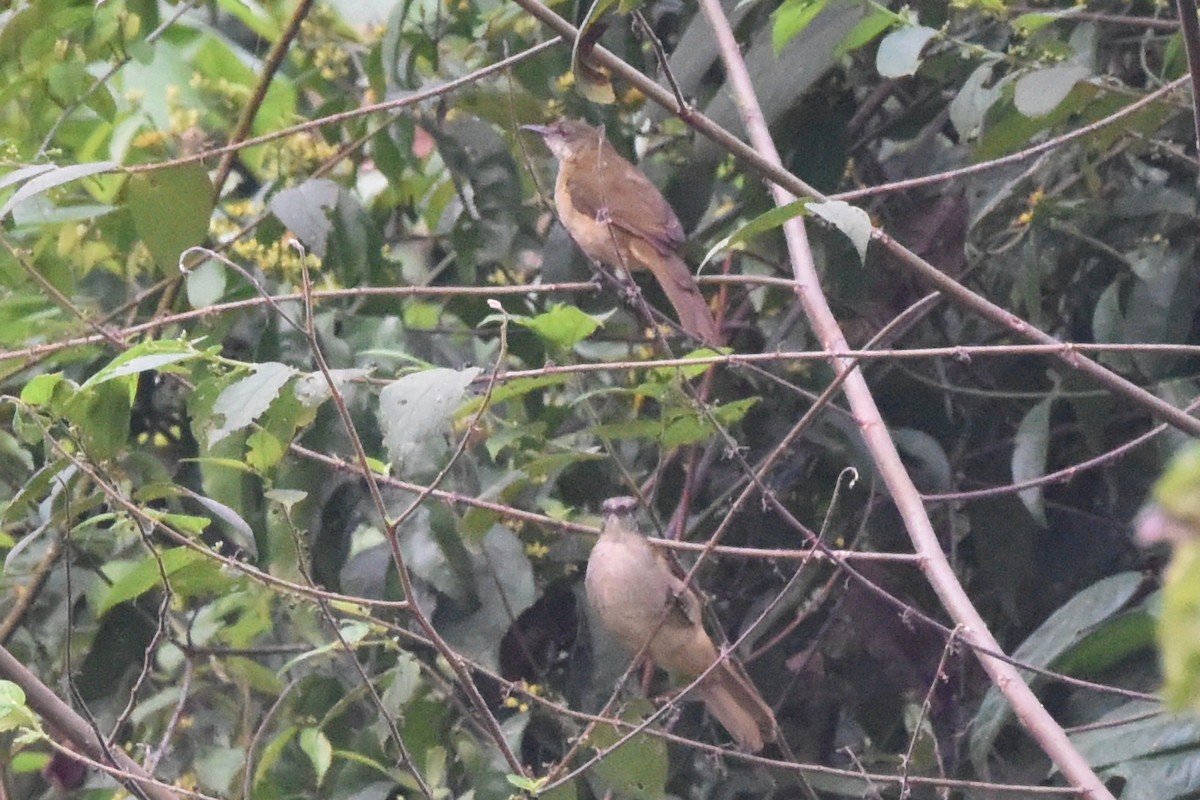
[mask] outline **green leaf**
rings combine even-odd
[[[147,371],[160,370],[166,366],[200,357],[202,353],[194,348],[189,342],[177,340],[152,340],[135,345],[122,353],[90,377],[80,388],[85,389],[114,379]]]
[[[546,777],[534,778],[530,778],[510,773],[505,776],[507,781],[512,785],[522,791],[535,795],[539,794],[546,781]]]
[[[266,362],[252,366],[253,374],[237,381],[225,388],[216,399],[212,409],[214,415],[220,415],[223,419],[222,423],[208,432],[208,446],[212,447],[231,434],[249,425],[267,410],[282,388],[296,373],[291,367],[277,362]]]
[[[618,0],[593,0],[587,14],[582,23],[572,49],[571,65],[578,91],[589,100],[595,103],[608,105],[614,103],[616,99],[615,92],[608,74],[592,64],[590,60],[592,51],[607,27],[607,22],[604,18]]]
[[[139,235],[150,251],[162,274],[170,277],[178,274],[180,256],[187,248],[203,244],[207,236],[213,201],[213,188],[206,169],[201,164],[193,163],[135,175],[128,182],[128,205]]]
[[[73,393],[78,388],[65,379],[61,373],[47,373],[33,377],[22,389],[20,395],[22,402],[35,407],[48,406],[60,385],[65,381],[69,392]],[[65,399],[64,395],[59,395],[59,399]]]
[[[950,120],[958,134],[965,139],[972,139],[978,136],[988,110],[1002,97],[1004,87],[1008,81],[1007,77],[993,84],[993,71],[996,65],[996,61],[986,61],[975,69],[959,89],[949,107]]]
[[[169,577],[188,566],[204,561],[205,556],[201,553],[186,547],[177,547],[162,551],[157,559],[151,556],[144,557],[123,575],[114,580],[97,605],[96,616],[101,617],[115,606],[134,599],[161,585],[162,575]],[[162,564],[160,572],[159,558]]]
[[[0,733],[22,728],[40,729],[40,724],[37,718],[27,706],[25,693],[17,684],[6,680],[0,680]]]
[[[443,305],[416,300],[405,304],[403,313],[404,325],[406,329],[420,331],[431,331],[437,328],[443,314]]]
[[[189,268],[186,277],[186,294],[189,304],[193,309],[206,308],[218,302],[224,295],[226,284],[225,266],[219,261],[215,259],[207,259]]]
[[[664,796],[668,764],[665,740],[643,733],[633,737],[618,749],[607,752],[593,767],[595,775],[618,796],[642,800],[660,800]],[[598,724],[593,731],[587,745],[598,751],[613,746],[622,736],[622,732],[610,724]],[[648,701],[639,698],[629,703],[621,717],[626,722],[637,722],[649,715],[653,708]]]
[[[1099,676],[1119,662],[1153,645],[1156,619],[1143,606],[1116,616],[1088,633],[1056,662],[1056,669],[1068,674],[1082,677]]]
[[[899,16],[884,8],[872,5],[869,14],[857,22],[852,30],[844,37],[835,50],[834,57],[838,59],[863,47],[901,20]]]
[[[1159,702],[1134,699],[1122,704],[1103,716],[1087,729],[1071,734],[1072,741],[1090,765],[1101,768],[1123,763],[1134,759],[1174,752],[1200,745],[1200,720],[1194,714],[1165,714]]]
[[[776,207],[760,215],[716,243],[706,254],[700,264],[701,268],[722,252],[749,242],[761,234],[779,227],[794,217],[807,214],[806,207],[812,202],[806,198],[785,205]]]
[[[288,725],[263,748],[261,756],[255,770],[254,785],[260,784],[280,760],[286,747],[299,731],[294,725]]]
[[[560,304],[555,304],[550,310],[531,318],[515,317],[514,322],[530,329],[540,338],[557,348],[567,350],[587,338],[599,327],[600,321],[595,317],[584,312],[577,307]]]
[[[1123,611],[1144,585],[1144,576],[1135,572],[1125,572],[1099,581],[1080,592],[1053,614],[1018,647],[1012,656],[1018,662],[1041,668],[1051,668],[1062,657],[1092,633],[1095,629]],[[996,738],[1011,715],[1011,708],[999,690],[994,687],[988,691],[972,723],[970,755],[976,765],[983,765]]]
[[[60,167],[55,167],[45,170],[39,167],[31,169],[28,174],[33,176],[18,189],[0,209],[0,219],[2,219],[18,205],[49,190],[70,182],[115,169],[119,165],[113,160]]]
[[[775,54],[778,55],[789,42],[806,28],[818,14],[828,6],[830,0],[786,0],[773,14],[775,20],[772,32],[772,42]]]
[[[1008,23],[1010,27],[1027,35],[1035,33],[1045,27],[1059,20],[1073,16],[1081,11],[1082,7],[1076,7],[1052,11],[1051,10],[1031,12],[1020,15]]]
[[[490,401],[493,406],[511,399],[523,397],[542,388],[561,386],[567,382],[567,376],[559,374],[527,378],[521,378],[499,384],[493,391],[490,397]],[[484,402],[483,396],[463,403],[459,408],[457,413],[460,418],[477,412]]]
[[[1153,486],[1153,498],[1168,514],[1200,527],[1200,444],[1192,443],[1178,451],[1169,462],[1163,474]]]
[[[713,364],[709,363],[699,363],[694,365],[687,365],[672,367],[655,368],[652,373],[655,377],[664,382],[673,382],[678,376],[686,380],[690,380],[700,376],[712,368]],[[708,348],[701,348],[684,355],[684,360],[704,359],[722,355],[719,351]]]
[[[307,727],[300,731],[299,743],[302,750],[308,757],[316,773],[318,785],[322,782],[332,762],[332,746],[326,736],[319,728]]]
[[[1158,626],[1159,640],[1164,678],[1163,696],[1169,705],[1178,710],[1200,711],[1200,541],[1190,540],[1176,544],[1163,586],[1163,604]]]
[[[308,498],[308,493],[300,490],[276,489],[272,489],[263,493],[266,498],[283,506],[286,510],[290,511],[294,506]]]
[[[323,258],[326,253],[328,239],[333,227],[328,213],[336,207],[341,190],[337,183],[327,179],[311,179],[297,186],[284,189],[272,197],[269,204],[272,212],[310,251]]]
[[[78,427],[79,434],[90,457],[97,460],[106,460],[114,457],[129,440],[131,411],[136,385],[136,378],[126,376],[86,389],[80,389],[66,404],[63,412],[65,417]]]
[[[77,477],[78,468],[64,457],[48,463],[27,479],[8,504],[0,518],[0,523],[11,524],[22,515],[46,499],[55,497]]]
[[[162,512],[152,509],[145,509],[144,513],[150,518],[160,522],[187,535],[198,537],[212,522],[209,518],[192,515]]]

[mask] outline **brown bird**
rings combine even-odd
[[[615,151],[601,130],[574,119],[563,119],[549,125],[527,125],[522,128],[539,133],[560,164],[555,189],[555,203],[561,221],[581,250],[589,257],[617,270],[649,269],[676,310],[682,329],[708,345],[723,344],[721,333],[688,266],[677,253],[685,238],[680,222],[660,191],[635,167]]]
[[[604,502],[604,530],[589,558],[585,583],[588,598],[598,620],[632,654],[640,652],[649,639],[645,652],[656,665],[683,679],[693,680],[719,660],[719,652],[703,627],[701,598],[672,572],[664,556],[640,533],[632,517],[637,501],[628,497],[615,497]],[[696,690],[711,713],[745,751],[756,752],[778,736],[777,724],[772,711],[738,665],[726,657],[701,682]]]

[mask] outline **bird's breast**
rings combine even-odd
[[[640,646],[652,625],[656,625],[663,613],[669,598],[669,574],[650,546],[640,537],[614,541],[603,537],[596,545],[589,559],[585,581],[588,597],[600,622],[628,647]]]

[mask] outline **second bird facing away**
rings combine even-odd
[[[719,652],[703,626],[701,597],[672,572],[664,556],[645,539],[632,518],[637,502],[629,497],[615,497],[604,502],[604,528],[589,558],[585,582],[587,596],[598,620],[631,655],[640,652],[649,639],[645,652],[656,665],[689,682],[718,662]],[[695,690],[708,709],[744,751],[755,752],[777,737],[777,724],[772,711],[738,665],[727,657],[708,673]]]
[[[689,268],[677,253],[685,238],[680,222],[660,191],[633,165],[617,153],[600,130],[577,120],[563,119],[547,126],[529,125],[523,127],[539,134],[560,163],[555,189],[555,204],[561,221],[579,247],[589,257],[618,270],[647,269],[652,272],[679,316],[680,324],[687,333],[710,345],[722,345],[721,333]]]

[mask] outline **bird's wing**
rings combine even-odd
[[[684,232],[676,215],[653,183],[606,144],[599,148],[591,148],[577,156],[568,186],[573,204],[578,211],[595,219],[608,219],[616,227],[634,236],[652,243],[661,253],[674,253],[684,241]],[[613,198],[619,198],[619,205],[614,205]]]
[[[694,589],[685,585],[683,581],[668,570],[669,601],[671,608],[670,614],[664,624],[675,625],[681,627],[703,627],[703,606],[700,598]]]

